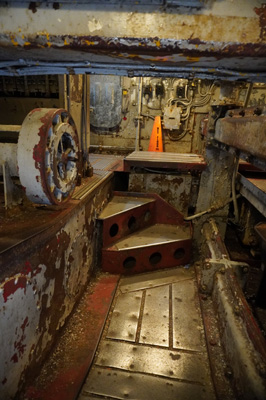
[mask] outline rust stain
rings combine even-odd
[[[28,9],[32,11],[32,13],[36,13],[37,11],[37,6],[36,2],[30,2]]]
[[[10,360],[14,362],[12,363],[18,363],[18,357],[16,352],[11,358]]]
[[[26,291],[27,277],[25,276],[21,276],[17,275],[4,282],[3,287],[3,294],[4,302],[6,303],[9,297],[15,293],[18,289],[24,289],[24,295]]]
[[[44,157],[47,146],[47,142],[48,132],[52,125],[52,122],[55,116],[61,113],[66,111],[62,109],[51,109],[39,120],[43,123],[39,130],[38,134],[40,138],[39,142],[34,146],[33,151],[33,158],[35,161],[35,165],[36,169],[40,171],[40,181],[42,185],[42,188],[46,196],[52,204],[59,205],[63,203],[58,201],[53,194],[49,189],[48,178],[49,169],[50,168],[46,169],[45,164],[45,157]],[[73,120],[69,115],[68,122],[75,129]],[[79,149],[77,131],[74,139],[76,143]],[[29,115],[31,116],[34,112],[41,110],[39,109],[34,109]],[[64,202],[68,201],[70,198],[70,196],[66,198],[65,197]],[[80,161],[80,152],[79,150],[77,156]],[[80,167],[80,162],[77,162],[78,170]],[[75,83],[77,77],[73,77]],[[39,178],[36,177],[37,182]]]
[[[71,76],[71,97],[72,101],[78,102],[82,102],[82,88],[80,84],[81,83],[80,78],[80,77],[76,75],[72,75],[74,76]]]
[[[15,341],[14,346],[17,351],[18,352],[14,354],[13,358],[15,355],[16,354],[17,356],[17,357],[21,358],[25,350],[26,346],[27,345],[23,343],[26,337],[25,332],[26,327],[29,325],[29,319],[27,316],[24,320],[24,321],[20,328],[21,330],[21,334],[18,340],[19,341]]]
[[[156,61],[161,60],[165,61],[164,57],[170,57],[177,54],[186,57],[188,61],[197,62],[200,57],[213,57],[217,59],[236,57],[265,57],[266,51],[266,44],[262,42],[257,43],[221,42],[216,42],[204,41],[198,38],[194,38],[183,40],[165,39],[151,38],[134,38],[130,37],[116,38],[93,36],[50,35],[45,32],[41,32],[34,38],[27,37],[25,41],[26,45],[20,44],[15,40],[14,36],[8,36],[14,46],[23,46],[29,50],[39,48],[48,47],[62,49],[66,48],[71,50],[105,54],[127,58],[133,58],[143,60],[147,56],[152,56]],[[266,34],[265,23],[266,16],[263,13],[261,25],[264,26],[263,37],[265,38]],[[262,11],[266,13],[265,6]]]
[[[96,197],[90,198],[82,204],[82,209],[73,202],[63,209],[51,207],[52,209],[34,208],[30,205],[22,210],[18,209],[15,214],[5,220],[5,226],[0,225],[6,235],[18,241],[15,248],[9,249],[3,253],[5,271],[2,271],[3,279],[8,276],[14,280],[17,276],[25,275],[26,293],[19,289],[19,296],[27,297],[28,288],[35,293],[34,298],[38,307],[36,312],[37,326],[35,321],[25,307],[18,323],[11,327],[14,333],[13,348],[8,356],[6,370],[1,383],[6,386],[10,383],[8,375],[16,363],[21,370],[18,374],[21,382],[32,382],[34,377],[39,372],[40,366],[46,357],[65,319],[72,309],[85,287],[85,282],[78,274],[78,279],[73,281],[74,287],[69,298],[66,288],[65,276],[77,269],[84,275],[84,269],[88,280],[91,274],[92,261],[87,259],[87,248],[91,255],[94,250],[92,243],[95,238],[95,216],[111,191],[111,182],[96,193]],[[72,245],[77,240],[75,232],[71,235],[67,233],[70,229],[68,224],[76,224],[76,220],[85,237],[80,237],[80,244],[76,247]],[[29,231],[34,230],[38,224],[40,228],[38,235],[29,236]],[[106,284],[102,291],[99,301],[103,301],[103,294],[106,295]],[[3,285],[11,285],[4,279],[1,285],[3,297],[4,290]],[[77,251],[82,251],[83,259],[80,264]],[[90,315],[87,309],[93,306],[90,301],[86,305],[86,315]],[[14,307],[11,296],[6,300]],[[31,279],[37,274],[39,275],[40,280]],[[28,343],[28,339],[34,337],[34,343]],[[17,290],[19,284],[24,282],[18,280],[16,286]],[[81,227],[84,218],[86,228]],[[94,316],[98,318],[99,314],[99,308]],[[76,361],[80,364],[80,358]],[[12,284],[14,289],[15,280]],[[79,215],[83,216],[81,221]],[[71,265],[67,265],[69,260]],[[30,345],[30,355],[28,350]],[[47,229],[43,230],[44,225]]]
[[[254,10],[259,17],[259,22],[261,30],[260,33],[260,37],[263,42],[266,38],[266,3],[263,3],[260,8],[254,8]]]

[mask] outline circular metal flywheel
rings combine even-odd
[[[73,120],[67,111],[63,109],[38,108],[31,111],[27,116],[23,122],[19,135],[17,157],[18,161],[19,175],[22,186],[25,188],[27,197],[33,202],[43,204],[60,204],[70,199],[75,187],[78,175],[80,158],[79,143],[77,131]]]

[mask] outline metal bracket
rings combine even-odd
[[[211,294],[213,289],[214,279],[215,275],[218,273],[224,274],[227,269],[233,269],[239,281],[242,288],[245,286],[247,278],[247,274],[249,270],[249,266],[247,263],[243,262],[232,261],[226,258],[216,260],[212,259],[205,259],[201,271],[201,291],[207,294]]]

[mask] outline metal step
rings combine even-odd
[[[109,249],[121,251],[122,250],[128,250],[146,247],[151,246],[158,246],[167,243],[171,243],[182,240],[190,239],[190,231],[186,227],[182,226],[171,225],[165,224],[156,224],[130,235],[123,239],[118,241]]]
[[[155,199],[151,198],[143,198],[135,197],[123,196],[119,196],[115,195],[102,212],[98,218],[99,219],[101,220],[106,219],[112,216],[117,216],[122,213],[136,208],[146,204],[151,203],[155,201]]]
[[[108,246],[123,237],[152,224],[155,222],[155,206],[156,200],[153,198],[130,196],[123,196],[115,195],[102,212],[98,218],[98,222],[102,224],[102,236],[103,247]]]
[[[191,237],[190,226],[181,226],[165,224],[155,224],[132,234],[116,242],[112,246],[102,249],[102,267],[103,271],[108,272],[124,274],[131,274],[159,269],[172,267],[189,263],[191,248]]]

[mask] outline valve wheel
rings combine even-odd
[[[39,108],[31,111],[27,116],[23,122],[19,135],[17,156],[20,181],[26,192],[27,197],[35,203],[46,204],[60,204],[70,199],[76,185],[78,174],[80,167],[80,155],[78,134],[73,120],[68,112],[63,109],[57,109]]]

